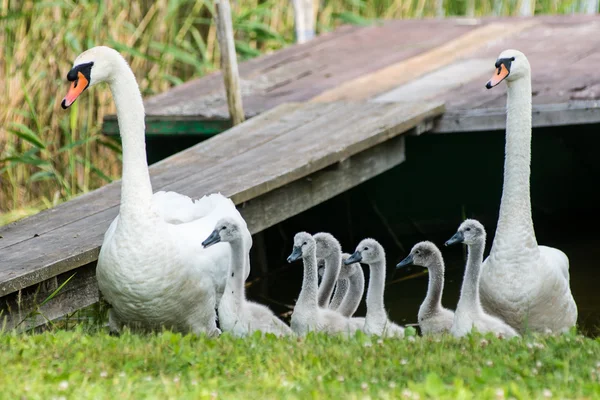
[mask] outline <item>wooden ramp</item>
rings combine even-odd
[[[256,116],[285,102],[361,100],[420,102],[434,99],[446,102],[447,112],[435,128],[435,132],[449,132],[504,129],[505,85],[487,91],[484,86],[494,70],[494,63],[501,50],[513,48],[523,51],[529,58],[533,73],[534,127],[600,122],[600,82],[597,71],[600,60],[600,15],[587,16],[572,15],[525,18],[443,19],[387,21],[367,27],[344,27],[304,44],[292,46],[278,52],[242,63],[240,67],[244,104],[248,117]],[[228,125],[228,112],[220,74],[216,73],[187,83],[146,100],[148,134],[215,134]],[[114,134],[118,130],[113,116],[105,120],[105,132]]]
[[[314,103],[281,105],[226,132],[150,167],[154,191],[171,190],[197,198],[205,194],[220,192],[232,198],[247,221],[251,232],[255,233],[297,214],[403,162],[405,155],[403,133],[410,131],[417,134],[432,127],[432,119],[444,111],[443,103],[437,102],[402,104],[398,103],[332,102],[325,104]],[[117,214],[120,198],[120,182],[116,182],[22,221],[0,228],[0,309],[9,314],[8,327],[14,327],[63,282],[75,273],[71,282],[52,300],[40,308],[41,315],[26,320],[18,328],[30,328],[98,301],[98,292],[95,280],[95,264],[104,233]]]

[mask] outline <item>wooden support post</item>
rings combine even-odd
[[[436,0],[436,15],[438,18],[442,18],[445,17],[444,0]]]
[[[296,39],[297,43],[303,43],[312,39],[315,35],[315,26],[314,15],[313,0],[292,0],[294,11]]]
[[[245,115],[243,109],[240,82],[235,47],[229,0],[216,0],[215,5],[215,19],[217,30],[217,36],[219,44],[221,56],[221,69],[223,74],[227,97],[228,107],[233,126],[245,121]]]
[[[471,18],[475,16],[475,0],[467,0],[466,5],[466,10],[465,14],[466,16]]]
[[[583,0],[580,6],[580,12],[587,14],[593,14],[591,15],[598,13],[599,4],[599,0]]]
[[[521,0],[519,8],[519,16],[532,16],[533,14],[533,8],[534,2],[532,5],[532,0]]]

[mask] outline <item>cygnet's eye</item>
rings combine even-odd
[[[303,244],[303,246],[306,245],[307,245],[307,244],[306,240]]]
[[[420,250],[416,250],[415,253],[416,254],[420,254]]]
[[[227,229],[226,228],[226,226],[224,226],[220,229],[223,230]]]
[[[467,226],[466,231],[471,231],[471,229],[472,228],[468,227]]]
[[[370,248],[366,247],[362,250],[364,251],[368,251],[369,249]]]

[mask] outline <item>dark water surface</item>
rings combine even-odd
[[[464,271],[464,250],[460,247],[443,248],[443,243],[453,235],[460,222],[466,217],[479,219],[488,231],[487,255],[493,239],[502,189],[504,140],[503,132],[427,135],[407,140],[407,162],[347,192],[267,230],[255,239],[248,297],[268,305],[281,314],[288,314],[300,291],[303,271],[301,261],[288,265],[285,260],[292,250],[293,234],[303,230],[311,233],[329,231],[340,240],[344,251],[351,253],[362,238],[374,237],[386,248],[388,269],[385,303],[391,319],[401,324],[416,323],[418,309],[426,294],[428,278],[423,268],[413,266],[399,271],[392,280],[394,266],[405,257],[416,242],[429,239],[441,248],[446,264],[446,282],[442,304],[455,309]],[[592,335],[600,335],[600,230],[600,165],[595,157],[600,144],[599,126],[536,130],[533,138],[531,191],[533,216],[538,243],[558,248],[566,253],[570,260],[571,286],[579,311],[578,325],[583,332]],[[364,299],[356,315],[365,315]],[[364,267],[365,275],[368,285],[368,267]]]

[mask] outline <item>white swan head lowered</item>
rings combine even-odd
[[[287,259],[288,263],[291,263],[301,258],[308,257],[312,253],[316,252],[316,244],[315,240],[312,235],[306,232],[298,232],[294,238],[293,251]]]
[[[381,261],[385,258],[383,247],[374,239],[368,238],[361,241],[357,247],[355,252],[348,258],[342,262],[346,265],[359,262],[362,263],[369,264]]]
[[[222,242],[231,242],[237,240],[242,240],[244,236],[242,231],[237,221],[232,218],[221,218],[217,223],[213,231],[207,239],[202,242],[203,247],[207,248],[217,243]]]
[[[396,266],[396,268],[400,268],[412,264],[419,266],[427,267],[435,265],[436,266],[440,265],[436,261],[442,257],[440,251],[435,244],[429,241],[423,241],[414,245],[409,255]],[[441,266],[443,269],[443,264]]]
[[[445,245],[448,246],[459,243],[463,243],[469,245],[485,242],[486,236],[486,232],[484,227],[479,221],[472,219],[467,219],[460,225],[455,235],[447,241],[446,241]]]
[[[67,74],[67,80],[72,83],[65,97],[61,103],[62,108],[65,109],[72,105],[79,96],[89,87],[102,82],[112,82],[119,70],[119,66],[126,62],[120,54],[114,49],[104,46],[98,46],[87,50],[80,54],[74,62],[73,67]]]
[[[496,71],[490,80],[486,83],[486,88],[490,89],[496,86],[505,79],[509,83],[521,78],[530,76],[531,69],[528,60],[524,54],[517,50],[510,49],[502,52],[497,59],[495,65]]]

